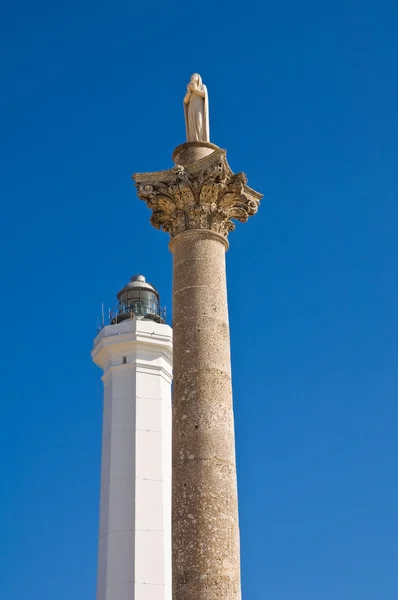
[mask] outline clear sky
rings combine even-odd
[[[246,172],[251,186],[265,194],[259,214],[231,234],[227,260],[240,502],[243,598],[259,600],[395,600],[398,596],[397,440],[398,338],[397,228],[398,212],[398,4],[392,0],[316,0],[163,2],[15,0],[4,4],[0,21],[1,73],[0,113],[1,285],[0,532],[0,594],[6,600],[95,600],[102,399],[101,373],[89,358],[102,303],[113,308],[117,291],[138,271],[157,286],[171,315],[171,263],[167,235],[150,227],[148,209],[134,194],[131,173],[171,168],[171,150],[185,139],[182,100],[190,74],[199,71],[210,92],[211,141],[226,149],[232,170]]]

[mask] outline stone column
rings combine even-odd
[[[173,600],[241,600],[237,493],[230,357],[230,346],[226,288],[225,251],[228,247],[227,235],[234,227],[231,219],[244,221],[257,211],[261,195],[248,187],[243,173],[234,175],[227,164],[225,151],[209,143],[191,142],[177,148],[173,156],[177,166],[168,171],[135,175],[139,195],[153,211],[151,221],[153,225],[171,233],[170,249],[173,254],[173,351],[174,377],[173,402],[173,491],[172,503],[173,585]]]

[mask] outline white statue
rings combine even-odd
[[[208,95],[206,86],[202,82],[202,80],[199,74],[196,73],[191,76],[191,79],[187,87],[187,92],[184,98],[184,109],[186,130],[187,142],[200,141],[210,142],[209,127],[209,114]]]

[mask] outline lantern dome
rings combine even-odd
[[[126,319],[130,319],[151,320],[160,323],[164,323],[164,311],[160,306],[160,299],[159,294],[155,287],[148,282],[143,275],[138,274],[133,276],[127,284],[117,293],[118,306],[111,311],[111,323],[114,324]]]

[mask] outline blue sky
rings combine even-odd
[[[397,230],[398,208],[398,4],[385,0],[244,2],[146,3],[75,0],[60,2],[18,0],[4,5],[0,22],[1,74],[0,194],[2,203],[1,344],[2,385],[0,453],[0,574],[2,597],[12,600],[85,600],[95,598],[102,398],[100,370],[91,363],[90,353],[102,302],[112,308],[116,293],[135,272],[143,272],[157,287],[171,313],[171,263],[167,236],[149,226],[149,210],[135,195],[131,173],[170,168],[172,149],[185,139],[182,100],[190,73],[199,71],[210,92],[211,141],[227,149],[230,167],[247,173],[250,185],[265,194],[259,214],[231,234],[227,260],[240,502],[243,598],[293,600],[396,600],[398,594],[397,441],[398,335]]]

